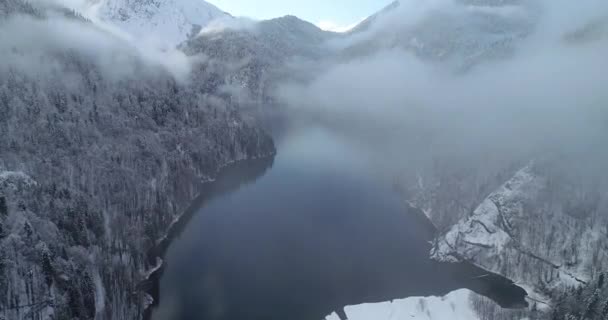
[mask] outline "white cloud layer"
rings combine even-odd
[[[201,30],[200,34],[212,34],[222,32],[228,30],[250,30],[255,28],[257,21],[249,18],[243,17],[235,17],[227,16],[222,18],[216,19],[212,21],[205,27]]]
[[[515,161],[554,152],[574,152],[604,138],[608,133],[608,116],[608,92],[604,89],[608,79],[608,40],[573,44],[564,40],[564,35],[603,15],[608,16],[608,3],[595,1],[573,3],[562,0],[544,0],[537,3],[541,14],[534,33],[519,43],[515,56],[504,60],[483,63],[465,74],[456,74],[399,49],[384,50],[367,57],[343,62],[327,69],[310,82],[283,84],[277,93],[285,103],[298,112],[312,113],[316,118],[353,132],[358,140],[367,142],[372,149],[386,159],[395,159],[396,165],[403,166],[417,153],[426,162],[439,158],[473,162],[489,156]],[[448,0],[432,0],[426,8],[405,6],[383,18],[373,28],[392,28],[397,24],[412,23],[439,10],[463,10]],[[500,14],[520,14],[519,8],[501,9]],[[413,5],[420,0],[410,0]]]
[[[171,73],[179,81],[187,81],[193,63],[197,62],[197,58],[189,57],[175,48],[166,46],[166,42],[155,37],[137,38],[117,27],[100,19],[98,12],[101,1],[93,2],[86,0],[35,0],[34,3],[44,7],[58,6],[71,9],[81,14],[92,22],[84,22],[65,18],[58,14],[50,13],[48,19],[42,20],[37,20],[26,17],[15,17],[5,22],[0,30],[1,37],[0,50],[12,47],[23,48],[25,53],[22,57],[11,55],[13,59],[5,59],[2,64],[7,64],[19,65],[30,70],[44,71],[46,69],[53,68],[53,64],[48,64],[45,57],[49,51],[68,50],[75,50],[92,57],[100,65],[102,70],[118,77],[126,76],[132,73],[135,59],[139,62],[146,63],[154,68],[160,67]],[[40,65],[36,68],[31,65],[32,61],[39,61]],[[29,60],[33,55],[38,55],[35,59]]]
[[[356,22],[344,25],[345,24],[340,24],[330,20],[323,20],[316,23],[317,26],[321,29],[327,31],[335,32],[339,33],[343,33],[351,30],[364,20],[365,19],[361,19],[357,21]]]

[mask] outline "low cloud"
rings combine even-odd
[[[256,28],[257,21],[249,18],[243,17],[236,17],[226,16],[212,21],[204,28],[200,32],[199,36],[202,35],[216,34],[227,30],[231,30],[235,31],[240,30],[252,30]]]
[[[324,20],[320,21],[316,24],[320,29],[333,32],[342,33],[350,31],[363,21],[365,19],[361,19],[353,23],[347,24],[341,24],[328,20]]]
[[[309,82],[283,84],[276,95],[295,112],[309,114],[347,132],[356,140],[365,145],[387,165],[387,159],[393,159],[392,167],[410,167],[415,158],[421,163],[430,163],[438,159],[458,161],[472,165],[484,165],[489,157],[506,162],[528,161],[536,157],[567,153],[594,152],[585,159],[596,159],[596,166],[606,166],[598,159],[605,159],[608,152],[592,147],[608,135],[608,92],[604,89],[608,79],[608,42],[602,41],[574,44],[564,41],[565,34],[608,12],[608,4],[593,1],[593,5],[567,4],[560,2],[541,1],[531,9],[540,12],[534,33],[520,42],[513,57],[480,64],[464,74],[456,74],[438,64],[425,61],[407,51],[399,49],[381,50],[373,55],[336,64]],[[406,12],[413,6],[404,6],[388,15],[373,28],[392,28],[395,23],[406,24],[415,22],[439,10],[471,11],[470,7],[456,5],[453,1],[436,0],[415,12]],[[522,15],[521,8],[483,8],[482,11],[491,10],[500,15]],[[394,19],[400,14],[406,14],[401,22]]]
[[[53,72],[60,72],[60,63],[55,59],[59,53],[75,52],[91,59],[106,76],[109,80],[135,76],[136,69],[152,72],[163,70],[170,73],[176,80],[184,82],[188,80],[192,65],[197,61],[197,57],[189,57],[175,48],[168,48],[159,42],[133,39],[130,35],[119,29],[98,19],[95,9],[79,0],[62,1],[50,0],[40,0],[35,3],[46,12],[47,17],[43,19],[20,15],[12,16],[1,24],[0,31],[0,52],[3,56],[0,67],[15,67],[32,75]],[[54,8],[65,6],[81,13],[88,21],[66,17]],[[142,63],[148,67],[142,68]]]
[[[0,31],[0,36],[3,40],[0,44],[0,51],[3,57],[0,66],[5,67],[15,67],[31,75],[60,71],[60,62],[56,59],[58,55],[70,52],[76,52],[94,61],[109,78],[119,78],[133,73],[135,55],[133,51],[109,34],[89,26],[83,22],[62,18],[37,19],[27,16],[15,16],[3,22]]]

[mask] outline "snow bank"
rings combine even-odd
[[[401,320],[405,319],[422,320],[474,320],[479,319],[471,305],[470,300],[471,291],[463,289],[451,293],[443,297],[414,297],[387,302],[359,305],[346,307],[345,310],[349,320]],[[327,320],[341,320],[335,313],[325,318]]]

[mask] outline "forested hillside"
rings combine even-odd
[[[146,253],[197,195],[197,186],[213,177],[219,167],[235,161],[269,155],[274,152],[273,142],[253,122],[239,117],[235,105],[198,85],[176,80],[169,70],[148,61],[126,43],[100,30],[81,17],[66,10],[37,8],[19,0],[11,0],[0,3],[0,116],[0,208],[0,319],[137,319],[141,316],[148,297],[138,287],[153,262],[146,260]]]

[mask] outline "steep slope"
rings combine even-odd
[[[101,19],[122,29],[138,39],[150,38],[174,46],[178,45],[195,34],[214,20],[222,18],[230,18],[230,15],[222,11],[213,5],[202,0],[102,0],[97,9]]]
[[[6,19],[9,15],[18,14],[24,14],[32,16],[40,15],[29,3],[18,0],[7,0],[0,3],[0,19]]]
[[[142,315],[148,297],[138,287],[155,261],[148,261],[146,253],[196,196],[201,183],[212,178],[219,168],[231,162],[273,154],[274,148],[271,139],[236,112],[237,107],[224,99],[176,81],[166,69],[142,59],[134,48],[73,15],[46,14],[19,0],[13,0],[1,7],[0,24],[0,115],[0,190],[0,319],[139,319]],[[19,37],[12,36],[19,29]]]
[[[479,63],[512,56],[518,41],[530,34],[534,28],[537,11],[534,1],[524,4],[517,1],[459,1],[449,4],[440,1],[408,6],[396,1],[378,13],[372,16],[353,29],[349,36],[356,41],[349,40],[344,53],[347,58],[359,57],[373,54],[381,50],[394,49],[403,49],[424,60],[443,64],[458,71],[465,71]]]
[[[400,1],[395,1],[390,4],[378,12],[372,15],[365,19],[356,26],[347,32],[347,34],[351,35],[368,31],[372,26],[375,23],[384,16],[389,14],[398,9],[400,5]]]
[[[289,62],[318,61],[329,56],[331,50],[324,45],[327,40],[336,36],[332,33],[324,31],[312,24],[292,16],[283,17],[259,22],[245,28],[235,29],[226,29],[219,32],[213,32],[205,33],[185,43],[181,47],[186,54],[193,56],[201,54],[210,59],[195,73],[202,77],[208,77],[210,73],[217,76],[216,86],[238,91],[242,98],[258,103],[265,104],[273,97],[273,84],[284,78],[290,78],[299,77],[302,70],[299,64],[296,69],[299,73],[291,73]],[[209,83],[203,79],[200,79],[196,82]]]
[[[605,217],[601,214],[606,210],[606,199],[600,190],[605,190],[599,185],[588,186],[580,184],[580,176],[568,177],[551,167],[546,163],[530,165],[520,170],[502,186],[488,196],[469,217],[465,217],[437,240],[432,253],[433,258],[443,261],[471,261],[487,269],[510,277],[536,291],[540,296],[553,297],[569,286],[578,286],[601,272],[608,265],[608,251],[606,247]]]

